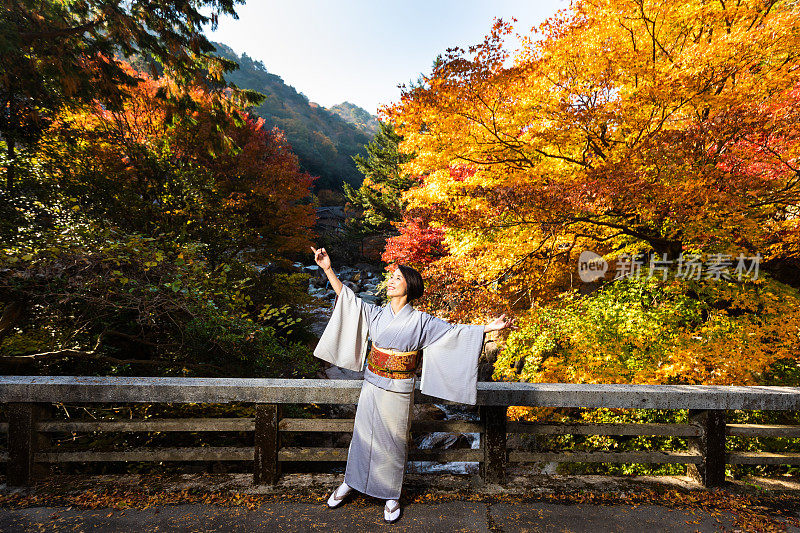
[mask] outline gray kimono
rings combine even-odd
[[[407,303],[396,315],[389,304],[382,307],[362,301],[347,286],[343,286],[335,304],[331,318],[313,354],[335,365],[357,371],[362,370],[367,356],[367,340],[368,334],[376,347],[406,352],[424,348],[421,375],[421,391],[425,394],[452,401],[474,405],[476,400],[478,359],[483,348],[484,326],[453,324],[414,309]],[[353,437],[349,449],[344,482],[365,494],[384,499],[399,499],[406,464],[408,436],[415,378],[393,379],[375,375],[368,368],[364,370],[364,380],[356,413]]]

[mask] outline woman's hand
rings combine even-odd
[[[315,261],[318,266],[322,268],[336,294],[339,295],[343,287],[342,283],[338,278],[331,267],[331,260],[324,248],[316,249],[312,246],[311,248],[315,255]]]
[[[315,261],[317,265],[321,268],[326,271],[331,268],[331,261],[329,256],[324,248],[316,249],[312,246],[311,248],[314,253],[315,257]]]
[[[505,313],[499,317],[495,319],[491,322],[485,325],[484,332],[497,331],[501,330],[507,327],[511,327],[516,330],[514,323],[516,319],[514,318],[509,318],[507,319]]]

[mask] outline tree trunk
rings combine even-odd
[[[12,136],[9,135],[6,139],[7,145],[7,150],[8,166],[6,170],[6,187],[8,191],[12,191],[16,177],[15,174],[15,141]]]
[[[7,155],[8,165],[6,169],[6,188],[9,192],[13,189],[16,179],[16,140],[14,135],[18,128],[16,107],[15,104],[15,91],[12,89],[7,92],[8,98],[8,111],[7,120],[3,137],[6,142],[7,150]]]
[[[2,341],[5,336],[9,335],[22,316],[27,307],[20,301],[12,301],[5,307],[0,316],[0,341]]]
[[[662,254],[667,253],[667,260],[676,261],[680,255],[683,249],[682,241],[661,239],[657,241],[653,240],[650,244],[653,246],[654,251],[657,255],[656,260],[660,260],[662,258]]]

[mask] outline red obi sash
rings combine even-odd
[[[373,344],[368,360],[368,367],[370,371],[379,376],[395,379],[402,379],[411,377],[416,371],[419,361],[419,351],[405,352],[400,352],[393,350],[376,348]]]

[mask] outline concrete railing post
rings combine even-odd
[[[702,462],[698,464],[692,464],[687,466],[687,473],[699,483],[706,487],[722,486],[725,482],[726,452],[726,412],[722,410],[696,410],[690,409],[688,413],[689,423],[700,426],[702,432],[700,436],[689,439],[689,450],[697,452],[702,456]]]
[[[275,404],[257,404],[255,417],[254,454],[254,485],[274,484],[278,481],[280,473],[278,460],[279,440],[278,426],[279,422],[279,406]]]
[[[507,436],[506,432],[507,406],[481,406],[480,411],[481,421],[483,426],[484,452],[484,459],[481,470],[484,482],[500,484],[505,483],[505,474],[507,459]]]

